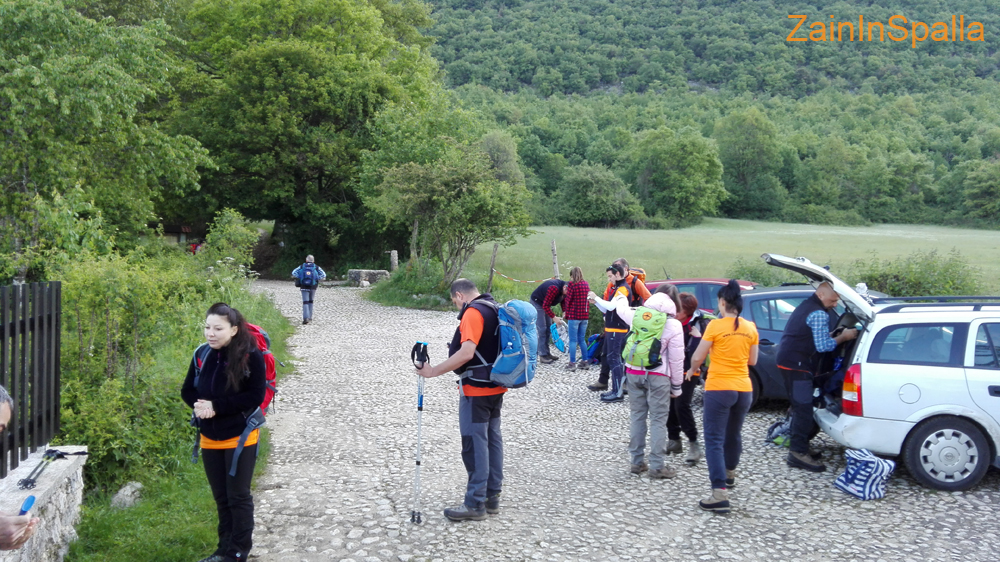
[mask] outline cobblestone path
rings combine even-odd
[[[451,523],[440,512],[461,502],[466,476],[460,459],[455,378],[444,376],[427,381],[423,423],[422,526],[410,524],[416,428],[416,379],[408,356],[414,340],[429,341],[432,361],[441,361],[456,324],[456,314],[382,307],[362,298],[362,289],[322,288],[317,292],[314,323],[301,327],[289,343],[298,360],[297,373],[281,381],[275,412],[269,418],[272,448],[265,476],[256,480],[256,521],[254,558],[260,562],[367,561],[604,561],[717,560],[922,562],[999,559],[1000,474],[994,469],[973,492],[949,494],[921,488],[898,467],[885,500],[862,502],[839,491],[831,483],[844,468],[843,449],[823,435],[813,442],[822,448],[829,472],[817,475],[785,467],[785,450],[763,443],[764,430],[782,414],[778,405],[751,412],[744,429],[744,455],[732,495],[733,513],[721,517],[700,511],[696,502],[709,494],[705,461],[689,468],[676,456],[668,461],[680,471],[676,479],[656,481],[629,474],[627,403],[603,404],[586,387],[597,371],[566,372],[561,365],[543,365],[530,388],[510,391],[504,402],[505,478],[501,513],[484,522]],[[300,295],[290,282],[260,281],[255,287],[272,294],[286,316],[300,322]]]

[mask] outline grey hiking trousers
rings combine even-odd
[[[642,375],[626,374],[630,407],[630,438],[629,449],[631,464],[638,465],[643,462],[647,430],[647,416],[650,437],[649,468],[655,471],[664,467],[667,431],[666,424],[669,415],[671,383],[669,376],[659,375]]]

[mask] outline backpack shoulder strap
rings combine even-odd
[[[193,360],[194,360],[195,368],[194,387],[197,388],[203,366],[209,355],[211,348],[208,343],[203,343],[195,350]]]

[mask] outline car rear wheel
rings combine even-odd
[[[923,485],[944,491],[961,491],[970,489],[982,479],[990,464],[990,447],[981,430],[971,422],[957,417],[943,416],[924,421],[911,431],[904,447],[905,462],[910,473]]]
[[[757,406],[761,391],[761,384],[760,379],[756,372],[751,369],[749,375],[752,385],[752,401],[749,409],[753,409]]]

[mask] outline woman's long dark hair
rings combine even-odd
[[[727,284],[719,290],[718,297],[725,302],[726,311],[733,312],[737,315],[734,322],[734,329],[738,329],[739,325],[739,314],[741,314],[743,307],[743,301],[741,293],[741,288],[738,282],[734,279],[730,279]]]
[[[681,312],[682,308],[679,291],[673,284],[667,283],[661,283],[653,293],[664,293],[675,303],[675,316]]]
[[[248,330],[246,321],[240,312],[225,303],[220,302],[212,305],[205,316],[216,315],[227,319],[230,325],[238,329],[227,347],[227,366],[226,370],[227,382],[226,389],[239,389],[240,384],[248,369],[249,353],[256,348],[254,337]]]

